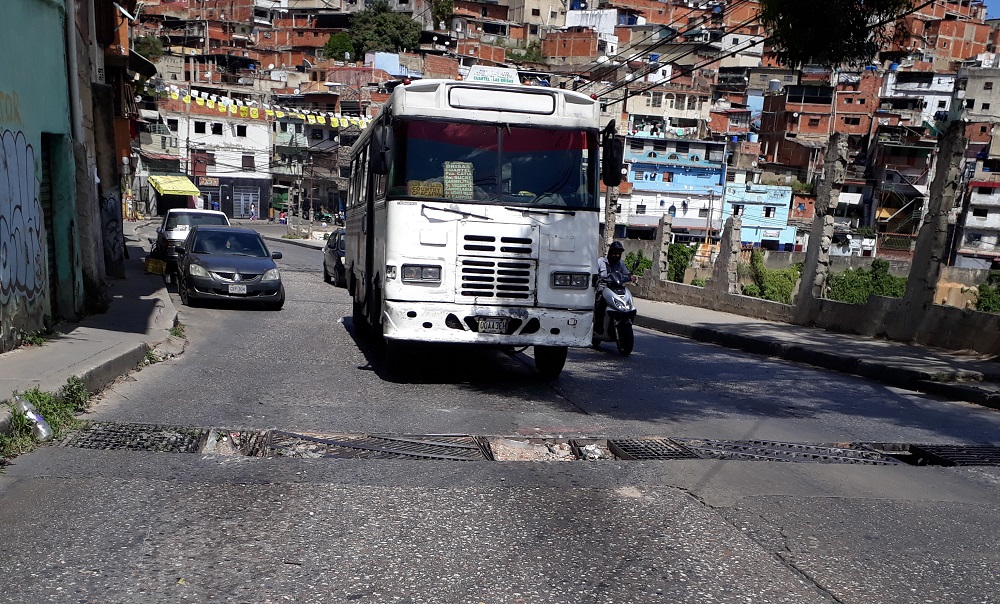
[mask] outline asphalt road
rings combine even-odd
[[[460,462],[395,460],[263,459],[236,456],[46,447],[21,458],[0,477],[0,574],[15,579],[0,595],[0,602],[241,602],[614,603],[629,602],[998,603],[1000,470],[992,467],[957,468],[745,461]],[[563,376],[554,383],[536,378],[528,351],[510,354],[452,347],[417,348],[405,380],[385,374],[377,347],[354,336],[347,293],[322,282],[321,252],[278,243],[288,299],[282,312],[221,306],[180,310],[189,341],[183,356],[144,369],[104,393],[89,418],[113,422],[333,434],[463,434],[517,437],[666,437],[811,443],[1000,443],[1000,413],[970,405],[937,400],[858,379],[637,329],[635,354],[622,360],[610,348],[572,350]]]

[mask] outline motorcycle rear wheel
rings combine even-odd
[[[634,337],[632,325],[631,323],[622,323],[617,326],[616,346],[618,353],[622,356],[628,356],[632,352],[634,345]]]

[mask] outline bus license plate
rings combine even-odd
[[[488,318],[478,318],[478,333],[506,334],[507,330],[508,320],[507,318],[499,318],[492,317]]]
[[[244,284],[230,284],[228,287],[228,293],[233,294],[247,294],[247,286]]]

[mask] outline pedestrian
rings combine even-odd
[[[256,205],[252,203],[250,207],[250,217],[251,221],[255,221],[257,217],[256,211]]]
[[[220,204],[218,200],[214,199],[211,203],[211,206],[213,210],[218,211],[220,210]]]

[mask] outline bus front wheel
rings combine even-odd
[[[564,346],[535,346],[534,350],[535,366],[540,376],[546,379],[553,379],[559,376],[565,364],[568,352],[568,347]]]

